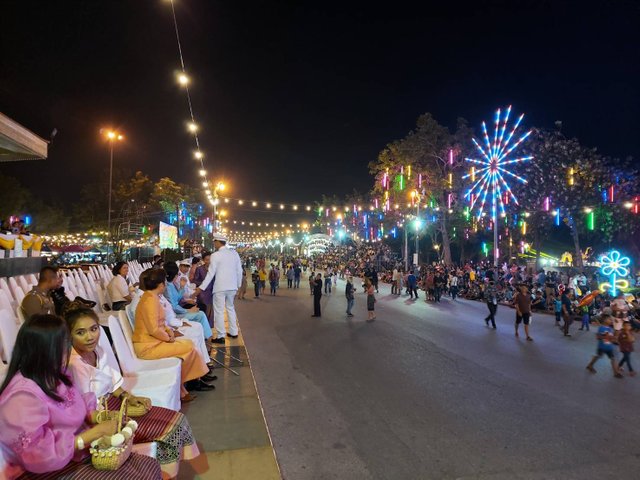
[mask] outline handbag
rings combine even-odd
[[[138,425],[134,420],[127,420],[127,398],[122,401],[118,414],[118,430],[116,434],[98,439],[91,443],[90,452],[93,467],[99,470],[116,470],[122,466],[130,456],[132,449],[134,435]],[[106,397],[103,400],[103,412],[108,418],[108,410]],[[101,440],[106,439],[109,446],[103,446]],[[122,426],[126,420],[126,426]]]

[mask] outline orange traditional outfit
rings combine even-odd
[[[139,358],[150,360],[171,357],[178,357],[182,359],[181,374],[182,383],[202,377],[209,372],[207,365],[195,349],[194,345],[189,339],[176,339],[175,342],[171,342],[172,335],[169,334],[169,329],[165,323],[165,314],[157,295],[149,291],[145,291],[140,300],[135,312],[135,325],[132,338],[136,354]],[[187,392],[182,385],[181,390],[185,396]]]

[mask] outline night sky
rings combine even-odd
[[[555,120],[563,120],[563,132],[609,155],[640,157],[640,42],[640,1],[566,2],[562,1],[386,2],[379,6],[364,2],[175,0],[186,65],[192,78],[191,93],[208,170],[231,185],[231,197],[304,204],[334,193],[341,196],[355,188],[366,192],[371,186],[367,165],[388,142],[406,135],[422,112],[432,112],[440,122],[453,128],[457,117],[466,117],[475,128],[499,106],[513,104],[515,112],[526,112],[526,126],[552,127]],[[0,165],[0,172],[14,176],[43,197],[72,201],[84,182],[96,180],[108,165],[108,149],[98,134],[102,126],[119,127],[128,139],[116,149],[116,164],[197,186],[197,165],[192,156],[193,141],[185,129],[188,113],[184,93],[176,84],[174,75],[179,66],[170,8],[166,0],[55,1],[4,0],[0,20],[0,110],[46,139],[54,128],[58,130],[47,160]]]

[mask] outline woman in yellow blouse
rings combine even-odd
[[[181,336],[180,332],[175,332],[165,324],[165,314],[159,300],[165,289],[166,273],[161,269],[153,269],[145,281],[145,290],[135,311],[135,325],[132,339],[136,354],[139,358],[151,360],[160,358],[177,357],[182,358],[181,375],[181,399],[184,403],[192,400],[196,397],[188,393],[184,385],[187,381],[199,379],[209,374],[209,369],[195,348],[192,342],[186,339],[176,337]]]

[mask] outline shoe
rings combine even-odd
[[[191,391],[196,391],[200,392],[214,390],[215,386],[214,385],[210,385],[201,380],[195,380],[191,388],[187,387],[186,388]]]
[[[347,314],[348,317],[352,317],[355,315],[351,314]]]
[[[215,375],[207,374],[203,376],[200,379],[205,382],[211,382],[217,380],[218,377]]]
[[[567,334],[569,333],[563,335],[566,337],[571,337],[571,334]]]
[[[527,337],[526,340],[529,341],[533,341],[533,340],[531,337]]]
[[[485,318],[485,322],[488,327],[489,325],[489,319]]]
[[[595,374],[597,371],[593,367],[588,365],[586,368],[588,371]]]
[[[182,404],[188,403],[194,401],[197,397],[197,395],[189,393],[180,399]]]
[[[232,335],[228,333],[227,332],[227,337],[234,338],[234,339],[239,337],[237,336],[239,335]]]
[[[224,337],[220,337],[210,341],[210,343],[215,344],[223,344],[225,343],[225,339]]]
[[[311,315],[311,317],[320,317],[320,315]]]
[[[496,329],[497,329],[497,327],[495,325],[491,328]]]
[[[614,374],[614,377],[617,378],[624,378],[624,376],[622,374],[618,373]]]

